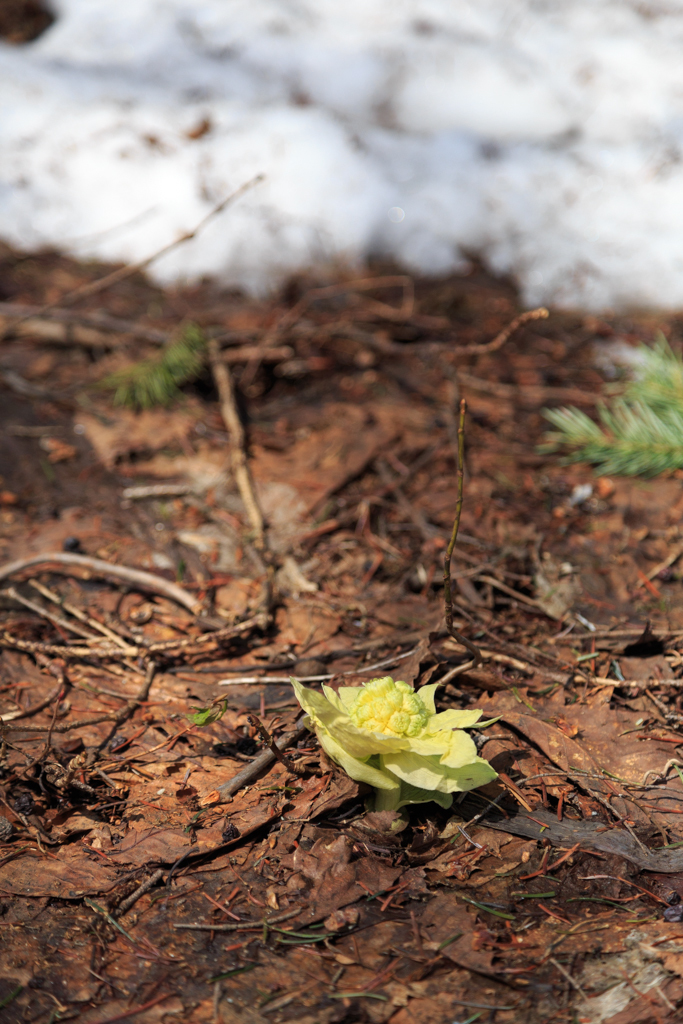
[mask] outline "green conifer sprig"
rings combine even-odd
[[[196,325],[190,324],[185,327],[180,337],[169,345],[158,355],[133,364],[104,378],[99,385],[102,389],[113,392],[113,404],[121,406],[126,406],[137,409],[144,409],[156,406],[167,406],[178,397],[180,386],[198,376],[204,364],[206,340],[202,332]]]
[[[610,406],[603,403],[598,406],[599,425],[576,407],[543,410],[543,414],[557,429],[548,433],[541,451],[548,452],[566,449],[568,462],[584,461],[595,464],[600,474],[651,476],[683,467],[683,359],[672,351],[664,336],[660,334],[653,348],[640,346],[642,362],[635,376]]]

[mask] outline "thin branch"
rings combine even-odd
[[[464,481],[464,429],[466,409],[466,403],[463,398],[460,403],[460,413],[458,429],[458,463],[457,472],[458,494],[455,517],[451,537],[444,556],[444,569],[443,573],[444,589],[445,623],[449,635],[468,650],[473,657],[473,661],[460,667],[461,672],[478,665],[483,661],[480,649],[474,644],[455,630],[453,626],[453,603],[451,581],[451,561],[456,542],[459,529],[463,501]]]
[[[265,175],[259,174],[242,185],[225,198],[203,217],[195,227],[161,248],[143,260],[123,267],[95,281],[78,287],[67,293],[56,303],[48,303],[40,308],[37,315],[42,315],[58,306],[69,305],[83,298],[96,294],[146,268],[162,256],[188,241],[194,239],[212,219],[220,214],[233,202],[249,190],[264,180]],[[21,320],[8,324],[6,330],[14,329]]]
[[[250,714],[248,718],[249,723],[258,730],[261,737],[268,746],[276,759],[291,773],[299,776],[305,774],[305,770],[293,763],[278,747],[273,737],[268,730],[256,715]]]
[[[16,574],[29,567],[45,564],[46,568],[55,565],[77,566],[88,570],[95,576],[111,576],[125,581],[144,590],[164,596],[183,606],[195,614],[200,614],[202,609],[201,603],[187,591],[173,583],[153,574],[82,555],[62,552],[49,552],[13,562],[0,567],[0,581]]]
[[[163,869],[157,869],[154,873],[147,878],[129,897],[120,904],[115,913],[115,917],[123,916],[135,903],[138,899],[156,885],[163,878]]]
[[[459,355],[488,353],[499,350],[509,339],[513,333],[526,323],[536,320],[549,318],[549,311],[544,307],[539,307],[535,309],[525,312],[515,318],[490,342],[483,345],[476,345],[456,346],[448,350],[453,354]]]
[[[217,342],[212,338],[208,344],[209,359],[220,400],[222,417],[231,439],[231,455],[232,469],[253,530],[255,547],[260,551],[265,550],[265,530],[264,519],[256,497],[247,459],[245,432],[238,412],[231,373],[220,355]]]
[[[27,583],[49,600],[56,604],[77,619],[87,625],[92,629],[111,640],[123,649],[128,649],[129,644],[115,632],[85,613],[77,607],[72,605],[35,579],[30,579]]]
[[[265,769],[270,767],[276,759],[272,749],[267,749],[255,758],[252,763],[241,771],[229,781],[218,787],[214,794],[211,794],[213,803],[229,802],[234,794],[244,787],[252,783]],[[276,743],[277,748],[282,751],[292,744],[298,742],[309,730],[302,724],[298,724],[292,732],[285,733]]]
[[[170,656],[182,653],[196,653],[221,644],[225,640],[241,634],[255,627],[264,627],[264,615],[260,613],[255,616],[240,623],[194,637],[149,643],[145,646],[129,647],[128,653],[117,646],[83,647],[51,644],[22,640],[4,631],[0,633],[0,647],[8,647],[32,653],[40,653],[55,657],[92,659],[93,658],[121,660],[129,656],[139,656],[145,658],[155,655]]]
[[[25,597],[21,594],[12,586],[0,591],[0,596],[5,596],[27,608],[43,618],[64,630],[82,638],[89,640],[98,639],[95,634],[76,625],[42,607],[35,602]]]

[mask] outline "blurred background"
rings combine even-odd
[[[326,263],[358,266],[369,256],[389,257],[415,274],[440,275],[464,268],[472,256],[518,281],[524,302],[595,311],[642,306],[677,309],[683,305],[683,2],[677,0],[187,0],[0,0],[0,238],[27,251],[49,246],[78,257],[137,262],[188,230],[234,189],[261,172],[266,179],[209,224],[199,237],[155,263],[153,273],[161,283],[196,280],[206,275],[262,295],[295,272]]]

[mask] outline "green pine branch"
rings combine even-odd
[[[165,348],[159,355],[140,361],[109,375],[100,382],[99,387],[113,393],[113,404],[141,409],[168,405],[178,397],[180,386],[196,378],[204,366],[206,340],[201,330],[195,325],[191,324],[185,327],[180,337]]]
[[[556,429],[547,433],[545,443],[540,450],[544,452],[567,451],[567,462],[584,461],[595,465],[601,474],[653,476],[662,472],[683,468],[683,359],[673,352],[661,333],[654,347],[641,346],[642,365],[619,397],[609,405],[603,403],[598,407],[599,425],[577,408],[544,409],[543,414]]]

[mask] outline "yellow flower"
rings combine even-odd
[[[425,686],[416,692],[407,683],[383,676],[358,687],[340,687],[338,693],[324,685],[322,693],[305,687],[295,679],[291,681],[300,704],[307,714],[305,724],[315,732],[324,751],[355,780],[369,784],[376,789],[376,810],[396,809],[406,804],[433,800],[447,808],[452,804],[452,793],[465,791],[484,785],[498,776],[489,763],[478,756],[474,742],[463,730],[477,723],[481,715],[480,710],[452,710],[436,713],[434,695],[438,683]]]

